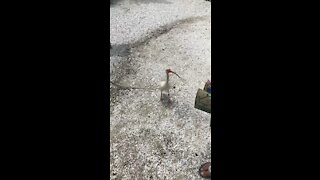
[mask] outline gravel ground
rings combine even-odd
[[[110,26],[110,36],[112,47],[110,61],[110,80],[125,86],[155,88],[161,80],[165,80],[165,69],[170,68],[181,76],[182,80],[175,76],[171,77],[170,81],[177,87],[171,91],[170,97],[173,103],[169,104],[166,100],[160,101],[160,91],[149,89],[122,89],[110,84],[110,125],[111,129],[110,136],[110,179],[179,179],[184,180],[201,179],[198,174],[198,169],[201,164],[210,160],[211,156],[210,115],[193,107],[197,90],[203,87],[205,83],[211,76],[211,3],[203,0],[115,0],[111,2]]]

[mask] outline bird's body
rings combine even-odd
[[[171,86],[168,81],[161,81],[160,84],[160,91],[163,92],[164,91],[169,93],[169,88],[170,90]]]
[[[160,84],[160,88],[159,88],[161,92],[161,95],[160,100],[162,99],[162,95],[163,91],[167,92],[168,94],[169,97],[170,95],[169,91],[172,86],[170,85],[169,80],[169,73],[173,73],[177,75],[179,78],[179,75],[178,75],[174,72],[169,69],[167,69],[166,72],[166,81],[161,81]]]
[[[163,91],[168,92],[171,87],[169,83],[170,82],[165,81],[161,81],[160,84],[160,90]]]
[[[169,79],[169,75],[167,72],[167,77],[166,81],[161,81],[160,84],[160,88],[161,94],[160,101],[162,99],[162,95],[163,91],[167,92],[168,94],[168,96],[170,96],[169,92],[170,88]]]

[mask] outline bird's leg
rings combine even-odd
[[[168,89],[168,103],[171,104],[172,102],[172,100],[170,98],[170,94]]]
[[[161,95],[160,100],[162,100],[162,92],[161,90]]]

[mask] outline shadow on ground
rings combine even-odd
[[[167,94],[163,94],[163,96],[161,100],[160,100],[162,105],[166,108],[171,109],[173,109],[176,105],[177,102],[169,96]]]
[[[112,44],[111,47],[112,45],[112,49],[110,49],[110,57],[114,56],[125,57],[129,55],[130,53],[130,48],[129,44],[124,44],[116,45]]]
[[[137,4],[142,4],[157,3],[167,4],[171,4],[173,3],[166,0],[128,0],[129,2]],[[124,0],[110,0],[110,6],[114,6],[121,2],[126,1]]]

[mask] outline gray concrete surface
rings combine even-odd
[[[110,30],[112,47],[110,61],[110,80],[119,84],[127,86],[156,88],[161,80],[165,80],[165,69],[170,68],[181,76],[182,80],[173,75],[170,80],[176,87],[171,93],[172,104],[168,104],[166,100],[160,101],[160,91],[149,89],[122,89],[110,84],[110,119],[110,145],[110,179],[177,179],[186,180],[201,179],[198,174],[198,169],[201,164],[210,160],[211,154],[210,115],[194,108],[195,96],[198,88],[202,88],[211,75],[211,3],[203,0],[122,0],[118,1],[114,0],[111,6],[110,20],[111,24]]]

